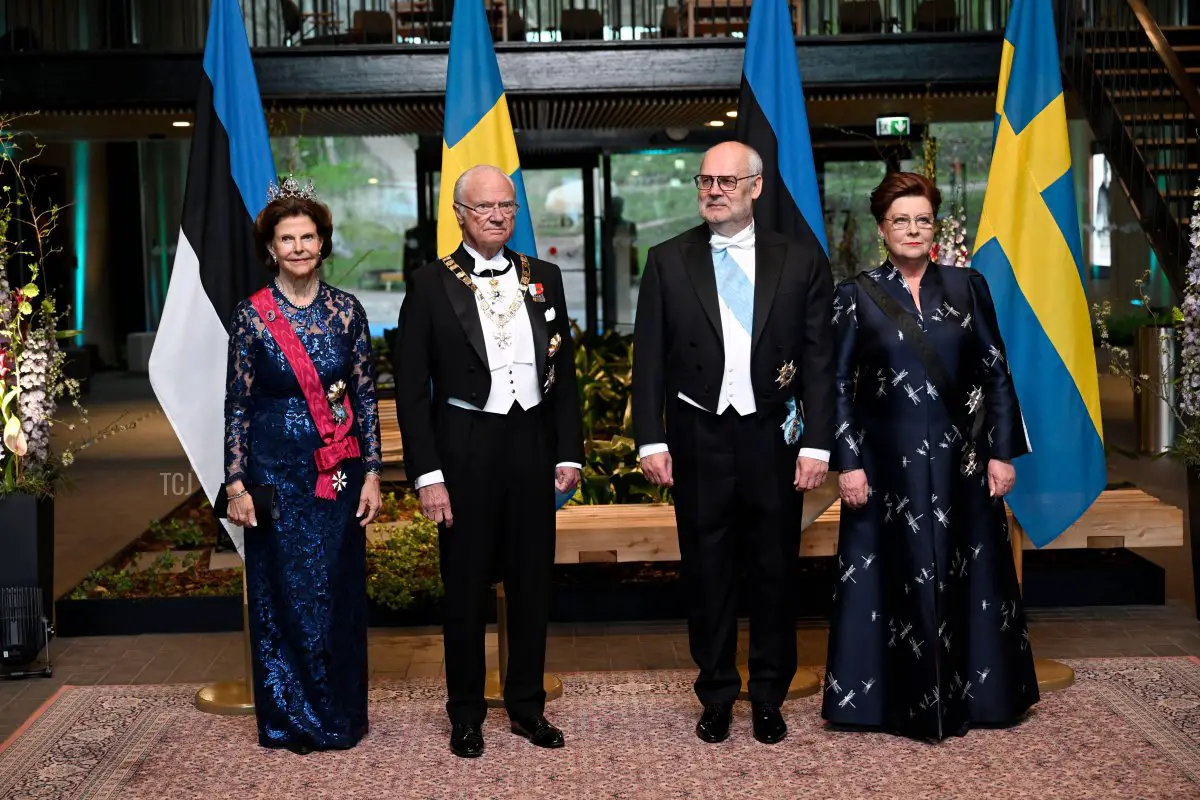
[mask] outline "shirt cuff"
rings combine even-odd
[[[442,471],[438,470],[429,473],[423,474],[414,481],[414,485],[415,489],[419,490],[427,486],[439,483],[444,483],[444,477]]]
[[[556,463],[556,468],[563,467],[571,467],[582,471],[582,465],[578,463],[572,462],[562,462],[557,464]]]
[[[822,461],[828,464],[830,460],[830,451],[810,448],[801,448],[798,453],[798,457],[804,457],[811,458]]]
[[[639,447],[639,452],[638,456],[640,460],[652,455],[669,451],[668,445],[664,443],[653,443]]]

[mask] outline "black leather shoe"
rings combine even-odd
[[[512,732],[527,739],[536,746],[547,748],[560,748],[566,745],[562,731],[547,721],[543,715],[535,718],[515,719],[510,720]]]
[[[481,726],[476,724],[453,724],[450,744],[452,752],[459,757],[468,758],[480,757],[484,751],[484,743]]]
[[[733,707],[732,703],[707,704],[696,726],[696,735],[705,742],[717,743],[725,740],[729,734]]]
[[[784,721],[779,707],[766,703],[753,703],[752,708],[752,715],[754,738],[762,743],[775,744],[787,736],[787,727]]]

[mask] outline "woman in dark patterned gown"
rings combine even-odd
[[[1002,500],[1016,477],[1010,460],[1030,451],[986,279],[974,270],[940,266],[929,261],[940,197],[937,188],[920,174],[893,173],[871,194],[871,206],[890,259],[866,275],[867,287],[852,278],[838,285],[833,312],[837,340],[838,412],[833,468],[838,469],[842,506],[838,553],[838,571],[821,716],[836,725],[888,731],[935,741],[973,728],[1015,722],[1040,698]],[[982,407],[975,462],[964,470],[967,418]],[[938,361],[923,361],[913,340],[919,332]],[[896,305],[891,317],[870,293],[879,290]],[[901,330],[902,315],[909,315],[920,329]],[[951,387],[940,386],[937,362]]]
[[[310,182],[302,191],[290,177],[277,189],[255,224],[256,250],[276,279],[236,308],[232,321],[226,402],[226,486],[229,520],[244,527],[254,694],[260,745],[301,752],[351,748],[367,733],[367,680],[365,525],[374,519],[380,506],[380,441],[369,330],[365,312],[355,297],[320,281],[318,269],[331,249],[332,225],[328,209],[317,201]],[[245,491],[260,485],[275,486],[279,519],[265,519]]]

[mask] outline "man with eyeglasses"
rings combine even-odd
[[[833,442],[834,390],[831,272],[822,248],[793,241],[754,223],[753,207],[762,190],[762,157],[742,143],[726,142],[707,151],[695,180],[702,224],[648,251],[636,315],[633,364],[633,423],[643,473],[655,484],[672,487],[685,585],[689,598],[689,643],[699,674],[694,688],[704,708],[695,732],[705,742],[719,742],[728,737],[733,705],[743,685],[736,665],[738,560],[742,555],[748,576],[750,628],[748,691],[755,739],[771,745],[787,735],[781,707],[798,665],[791,585],[797,563],[803,494],[823,483]]]
[[[508,606],[508,664],[503,696],[512,731],[541,747],[563,747],[563,733],[545,719],[543,678],[555,537],[555,489],[566,494],[578,484],[584,454],[582,426],[570,325],[559,267],[506,248],[519,210],[513,180],[499,168],[483,165],[464,171],[454,186],[454,208],[463,243],[452,255],[414,271],[400,314],[396,376],[397,407],[407,474],[414,477],[423,514],[439,525],[440,568],[445,589],[444,646],[452,752],[464,758],[483,754],[482,726],[485,716],[485,635],[491,582],[503,579]]]

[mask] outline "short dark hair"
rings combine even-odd
[[[273,262],[268,246],[273,240],[277,226],[282,220],[305,215],[313,221],[322,240],[320,258],[322,262],[331,254],[333,243],[333,231],[332,216],[328,207],[319,202],[296,196],[285,196],[269,202],[259,214],[254,224],[254,242],[256,255],[268,269],[274,273],[278,271],[278,265]]]
[[[870,198],[870,211],[877,222],[882,222],[888,210],[897,199],[908,196],[923,197],[929,201],[936,218],[941,202],[941,194],[936,185],[923,175],[909,172],[890,172],[872,192]]]

